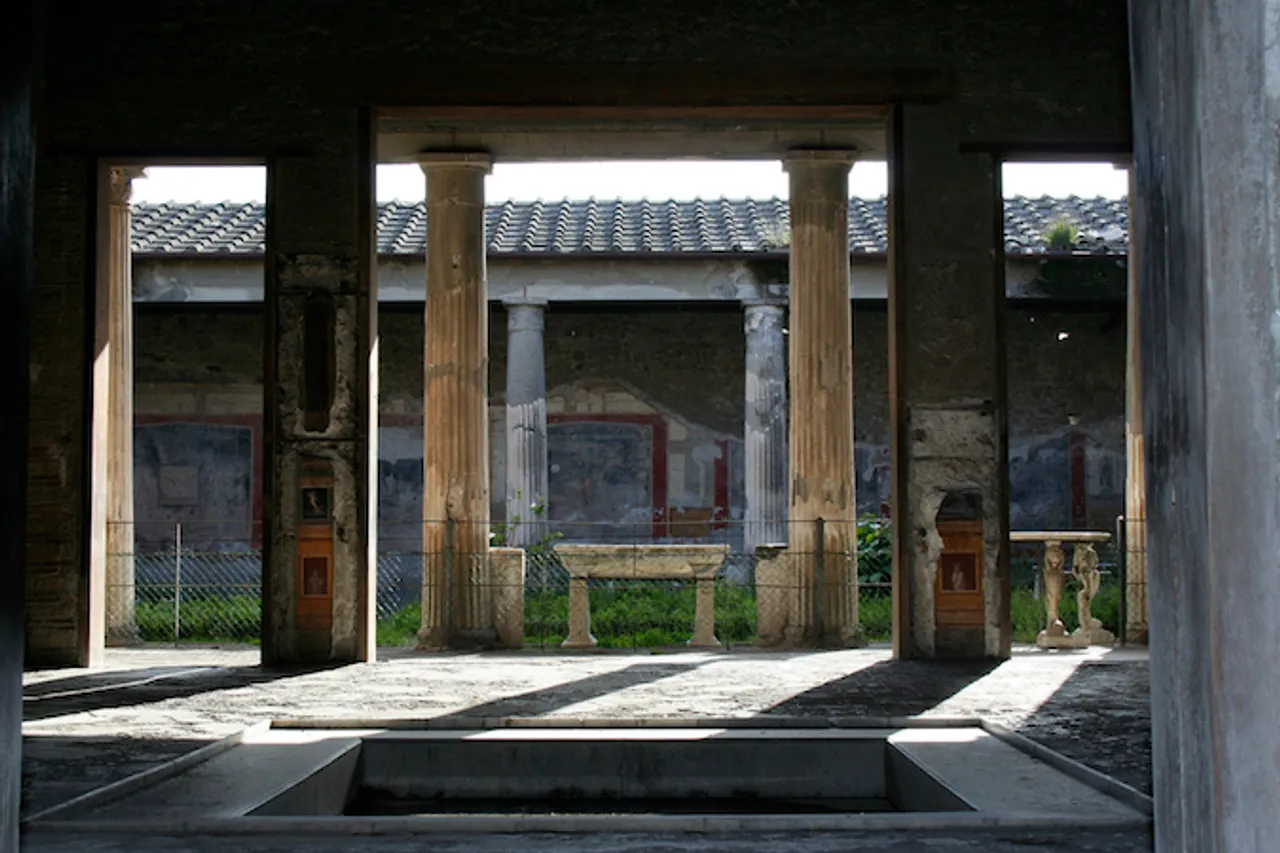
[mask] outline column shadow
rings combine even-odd
[[[673,663],[633,664],[622,669],[488,702],[433,719],[492,717],[517,717],[545,715],[570,705],[607,695],[631,687],[689,672],[699,667],[701,663]]]
[[[806,717],[913,716],[924,713],[994,670],[1002,662],[993,660],[953,661],[890,661],[882,661],[793,696],[761,712],[757,716],[802,716]]]
[[[230,689],[339,668],[350,664],[325,664],[296,667],[172,666],[137,668],[75,675],[23,686],[23,721],[32,722],[75,713],[149,704],[177,698],[185,698],[209,692]]]

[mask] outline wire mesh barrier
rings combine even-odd
[[[145,642],[222,642],[257,643],[261,634],[261,551],[254,527],[243,523],[203,522],[109,524],[106,599],[107,639],[114,643]]]
[[[425,526],[424,538],[381,541],[377,565],[377,637],[381,645],[414,645],[423,640],[422,627],[437,622],[443,637],[474,632],[481,643],[495,624],[508,626],[507,643],[545,649],[588,644],[604,648],[637,649],[713,643],[721,646],[809,644],[826,645],[889,640],[892,632],[891,529],[887,519],[794,521],[771,528],[785,530],[785,542],[753,542],[749,523],[709,519],[679,524],[574,522],[572,540],[556,522],[500,523],[485,531],[466,530],[454,521]],[[257,642],[262,627],[262,552],[256,527],[214,522],[114,525],[108,531],[107,631],[112,642]],[[1120,625],[1145,616],[1145,574],[1134,575],[1136,523],[1120,520],[1114,540],[1099,545],[1101,584],[1091,610],[1107,629],[1121,636]],[[1013,544],[1011,608],[1015,641],[1032,642],[1045,626],[1042,544]],[[1077,624],[1077,599],[1067,560],[1068,589],[1061,599],[1060,616],[1069,629]],[[508,563],[519,555],[519,575]],[[587,620],[575,630],[575,612]],[[1121,593],[1128,567],[1128,596]]]
[[[789,543],[750,544],[751,527],[744,523],[710,519],[677,524],[573,521],[571,539],[563,533],[568,526],[546,521],[499,523],[487,538],[499,554],[511,542],[523,543],[523,646],[536,648],[591,647],[635,649],[713,643],[725,646],[803,641],[804,634],[824,634],[828,643],[854,639],[889,640],[892,618],[890,529],[884,519],[867,518],[859,521],[808,521],[782,525]],[[483,554],[438,547],[443,543],[475,541],[475,534],[460,523],[447,521],[425,527],[435,549],[414,550],[415,543],[398,542],[379,556],[379,642],[387,646],[417,643],[423,600],[446,602],[426,623],[457,613],[497,606],[479,601],[514,602],[505,585],[488,580]],[[586,614],[586,625],[574,630],[575,606]],[[768,578],[757,576],[762,560],[772,571]],[[430,581],[424,598],[422,582],[424,568]],[[760,635],[761,621],[771,627],[765,638]],[[855,549],[860,562],[855,573]]]
[[[1117,519],[1117,554],[1120,566],[1121,584],[1125,592],[1120,601],[1120,614],[1117,621],[1125,627],[1123,633],[1117,631],[1121,644],[1130,643],[1145,644],[1148,639],[1148,623],[1149,589],[1148,585],[1146,519],[1142,517],[1121,515]]]

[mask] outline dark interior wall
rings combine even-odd
[[[264,322],[261,306],[255,306],[246,310],[135,309],[135,377],[138,382],[163,383],[262,384],[264,360]]]
[[[664,310],[549,310],[546,319],[547,388],[590,378],[622,380],[669,410],[725,434],[742,435],[745,347],[741,313],[736,307]],[[1074,414],[1082,427],[1111,448],[1122,452],[1125,340],[1121,306],[1082,311],[1009,308],[1007,334],[1011,440],[1062,433]],[[260,384],[262,380],[262,317],[257,311],[208,307],[141,311],[136,318],[136,376],[139,383]],[[877,445],[888,444],[888,392],[887,315],[879,306],[854,309],[855,425],[857,441]],[[419,310],[383,309],[380,316],[381,354],[380,395],[384,403],[420,404],[422,392],[423,322]],[[490,316],[490,395],[500,398],[505,384],[506,313],[496,307]]]
[[[0,853],[17,853],[21,781],[22,672],[24,641],[24,593],[27,413],[29,337],[35,154],[35,129],[33,107],[38,38],[36,3],[21,0],[6,7],[4,26],[0,28],[0,290],[5,306],[0,315],[0,387],[4,396],[4,411],[0,418],[0,574]]]
[[[622,380],[661,406],[721,433],[742,435],[745,347],[741,310],[737,306],[651,310],[584,309],[547,311],[545,334],[548,390],[586,378]],[[262,320],[259,311],[205,308],[145,309],[137,314],[136,380],[143,383],[260,384],[262,380]],[[885,312],[873,309],[855,311],[856,425],[858,441],[887,444],[887,361]],[[380,395],[384,403],[420,404],[422,395],[423,323],[420,309],[384,308],[380,315],[381,355]],[[497,307],[490,316],[490,395],[500,398],[506,383],[506,313]]]
[[[1066,15],[1047,14],[1040,4],[979,0],[959,10],[947,0],[851,0],[839,3],[786,4],[770,0],[740,0],[731,4],[676,0],[653,4],[624,4],[595,0],[536,5],[513,0],[469,0],[431,9],[409,1],[311,3],[190,2],[179,5],[152,0],[132,4],[126,16],[110,5],[77,6],[50,36],[47,81],[54,144],[230,153],[298,144],[297,134],[272,135],[282,119],[315,103],[413,104],[435,101],[673,103],[750,101],[766,95],[796,103],[848,102],[856,92],[864,103],[884,103],[901,94],[951,92],[975,119],[962,130],[973,141],[1127,145],[1129,137],[1126,4],[1120,0],[1083,4]],[[571,71],[560,88],[541,75],[469,66],[632,63],[610,71],[630,83]],[[655,76],[636,63],[704,64],[685,75]],[[778,72],[821,64],[836,67],[833,73],[784,76]],[[741,74],[708,71],[705,62],[740,66]]]

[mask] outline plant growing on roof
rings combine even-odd
[[[780,222],[765,226],[762,230],[761,238],[763,248],[767,251],[783,249],[789,249],[791,242],[791,230],[788,222]]]
[[[1079,237],[1079,228],[1073,223],[1064,217],[1060,217],[1049,225],[1044,234],[1044,239],[1048,249],[1054,251],[1069,251],[1075,247]]]

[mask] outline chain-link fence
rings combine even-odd
[[[1124,626],[1124,632],[1116,631],[1122,643],[1146,644],[1148,640],[1148,616],[1149,598],[1147,552],[1147,530],[1145,517],[1133,516],[1120,516],[1117,520],[1117,552],[1120,563],[1121,586],[1126,593],[1121,597],[1119,623]]]
[[[575,540],[568,541],[553,522],[493,525],[474,546],[478,533],[444,521],[430,551],[421,540],[381,542],[377,571],[378,640],[383,645],[416,645],[423,622],[424,579],[439,585],[440,619],[485,619],[476,607],[520,607],[516,621],[526,647],[559,648],[575,632],[571,595],[575,579],[585,587],[590,634],[600,647],[637,649],[680,645],[712,635],[720,645],[844,642],[859,634],[870,640],[888,640],[891,626],[890,531],[884,520],[794,522],[772,527],[787,541],[750,545],[752,527],[727,520],[684,521],[677,525],[601,523],[597,542],[591,522],[574,522]],[[241,523],[190,521],[108,526],[107,631],[110,642],[257,642],[261,632],[262,556],[258,527]],[[518,596],[490,572],[494,554],[511,554],[510,541],[523,541],[523,575]],[[853,552],[860,554],[861,566],[855,573]]]
[[[716,645],[843,645],[862,637],[873,641],[890,639],[892,622],[891,531],[885,519],[795,521],[769,526],[777,542],[751,543],[759,525],[709,518],[699,521],[594,522],[575,520],[571,526],[544,520],[497,524],[486,534],[495,554],[517,542],[524,555],[522,645],[535,648],[592,647],[635,649],[707,644],[710,637]],[[454,521],[425,525],[431,548],[413,548],[420,543],[401,542],[384,549],[379,561],[379,642],[394,645],[416,643],[422,618],[424,568],[429,602],[439,601],[440,612],[424,623],[455,618],[455,633],[468,612],[512,601],[508,580],[498,580],[484,565],[485,557],[466,548],[482,534]]]
[[[196,521],[168,523],[109,523],[106,595],[106,630],[109,643],[151,642],[228,642],[257,643],[261,633],[261,552],[256,525],[239,522]]]
[[[492,587],[481,596],[523,610],[523,645],[540,648],[557,648],[573,635],[571,599],[575,576],[585,588],[590,633],[598,647],[635,649],[683,645],[696,637],[700,595],[710,596],[715,641],[723,646],[843,643],[859,632],[868,641],[889,640],[892,631],[891,530],[886,519],[865,518],[854,521],[794,521],[771,528],[784,542],[752,543],[753,528],[745,523],[710,519],[700,524],[601,524],[601,542],[591,535],[593,522],[575,521],[573,541],[564,537],[555,522],[496,525],[484,535],[493,545],[522,542],[524,573],[519,596],[490,578],[487,551],[465,551],[472,534],[444,521],[434,550],[425,550],[422,540],[382,542],[377,567],[378,640],[385,645],[416,644],[422,626],[423,576],[441,584],[442,618],[467,605],[468,586]],[[193,521],[108,526],[107,632],[110,642],[256,642],[260,636],[262,559],[258,529],[245,523]],[[1145,640],[1146,594],[1144,520],[1121,518],[1111,542],[1097,544],[1102,582],[1091,609],[1107,630],[1134,641]],[[1012,618],[1015,641],[1032,642],[1045,624],[1042,542],[1012,545]],[[1068,630],[1077,624],[1075,587],[1067,560],[1068,587],[1059,607]],[[696,571],[687,565],[692,556],[701,561]],[[582,551],[591,544],[606,551]]]

